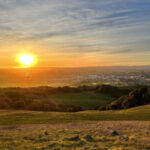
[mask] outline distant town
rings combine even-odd
[[[139,67],[127,67],[123,66],[125,67],[101,67],[69,68],[28,68],[6,69],[1,69],[0,72],[0,87],[10,87],[15,85],[16,87],[37,86],[70,86],[91,85],[95,85],[106,84],[118,86],[142,85],[150,85],[150,68],[149,66]]]

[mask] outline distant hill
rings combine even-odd
[[[127,109],[129,108],[138,106],[143,105],[150,104],[150,88],[148,87],[142,87],[138,88],[134,90],[128,94],[124,96],[122,96],[116,100],[107,105],[103,107],[99,107],[99,110],[112,110],[123,109]]]

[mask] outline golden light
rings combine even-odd
[[[21,64],[27,67],[32,66],[34,63],[35,59],[33,55],[27,54],[22,54],[19,56],[19,60]]]

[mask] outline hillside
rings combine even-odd
[[[0,113],[0,125],[5,125],[30,124],[37,124],[62,123],[73,122],[92,121],[110,121],[129,120],[150,121],[150,105],[143,105],[145,106],[136,107],[131,109],[115,111],[87,111],[68,113],[67,111],[66,113],[60,112],[48,112],[28,111],[24,111],[6,110],[1,110]]]
[[[150,104],[150,88],[148,87],[143,87],[135,89],[128,94],[124,96],[122,96],[116,100],[112,102],[104,107],[103,106],[98,108],[101,110],[111,110],[115,109],[113,110],[120,109],[127,109],[129,108],[138,106],[143,105]]]
[[[37,124],[10,126],[0,126],[1,133],[0,140],[0,149],[3,150],[61,150],[149,150],[150,146],[149,144],[150,140],[150,136],[149,131],[150,133],[149,125],[150,127],[150,122],[144,121],[141,122],[137,121],[105,121],[101,122],[95,121],[93,122],[86,122],[86,124],[83,122],[70,123],[48,124]]]
[[[0,110],[0,149],[13,150],[34,150],[38,148],[40,150],[64,150],[84,150],[101,150],[99,149],[105,150],[109,149],[112,150],[116,149],[125,150],[149,150],[150,146],[149,144],[150,140],[150,105],[146,105],[144,106],[136,107],[131,109],[115,111],[93,111],[71,112],[48,112],[32,111],[10,110]]]

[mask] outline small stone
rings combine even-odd
[[[146,133],[148,136],[150,133],[148,130]]]
[[[79,141],[80,139],[80,137],[79,136],[75,136],[75,137],[68,138],[65,140],[74,141]]]
[[[130,139],[126,136],[125,138],[124,136],[124,140],[127,141]]]
[[[84,137],[87,141],[92,142],[90,141],[94,141],[94,140],[92,136],[88,134],[89,135],[87,135]]]
[[[47,137],[49,134],[46,130],[44,133]]]
[[[121,139],[125,141],[128,141],[130,139],[126,136],[122,136]]]
[[[112,130],[111,133],[112,136],[118,136],[119,134],[116,130]]]

